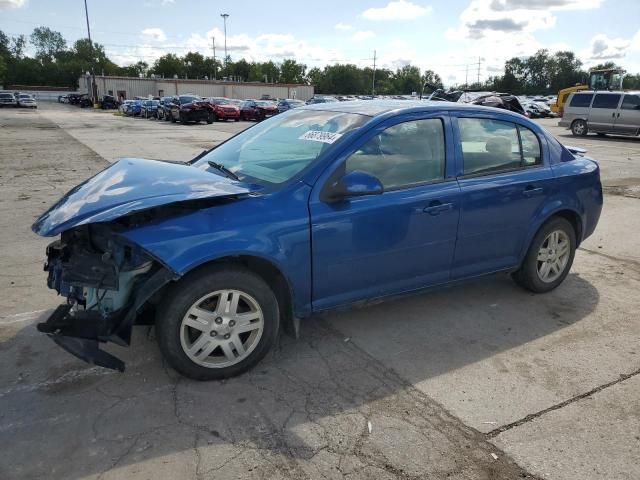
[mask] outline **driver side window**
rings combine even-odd
[[[406,122],[392,126],[373,137],[347,159],[345,167],[346,173],[354,171],[362,171],[370,174],[378,178],[386,190],[400,188],[444,179],[445,153],[444,127],[441,119],[426,119]]]

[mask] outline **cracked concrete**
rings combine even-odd
[[[637,243],[638,222],[636,199],[609,195],[600,228],[577,255],[574,272],[560,289],[546,296],[529,296],[501,277],[349,312],[328,314],[303,323],[300,341],[284,337],[276,349],[249,374],[228,381],[201,383],[184,379],[163,364],[151,328],[136,327],[131,348],[108,347],[127,362],[127,373],[121,374],[83,364],[35,331],[34,324],[59,302],[45,287],[40,260],[46,241],[29,233],[30,221],[58,196],[116,156],[137,155],[142,142],[145,156],[186,158],[245,124],[217,124],[197,129],[129,119],[57,105],[45,105],[41,112],[0,111],[3,145],[0,155],[0,266],[0,439],[0,478],[121,479],[227,478],[258,479],[393,479],[638,478],[638,400],[639,281]],[[616,181],[629,170],[632,178],[640,178],[634,167],[613,154],[603,173]],[[614,141],[634,159],[636,143]]]

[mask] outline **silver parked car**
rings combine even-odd
[[[0,92],[0,107],[8,106],[13,107],[17,107],[18,103],[13,93],[9,92]]]
[[[22,94],[19,94],[17,99],[18,105],[19,107],[28,108],[37,108],[37,103],[33,95],[20,93]]]
[[[568,99],[559,125],[571,129],[573,134],[582,136],[592,132],[602,135],[609,133],[623,135],[640,135],[640,91],[617,92],[597,91],[581,91],[572,93]]]

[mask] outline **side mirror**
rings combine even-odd
[[[337,201],[353,197],[373,195],[378,195],[384,193],[384,187],[378,178],[368,173],[361,171],[353,171],[343,176],[330,187],[326,197],[330,201]]]

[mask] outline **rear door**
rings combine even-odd
[[[609,132],[613,131],[619,104],[622,96],[622,94],[616,93],[596,93],[595,97],[594,97],[588,119],[589,129],[598,132]]]
[[[625,94],[622,101],[619,109],[616,115],[616,119],[614,128],[614,132],[627,135],[637,135],[640,129],[640,94]]]
[[[537,134],[522,124],[495,118],[459,118],[457,120],[457,136],[458,180],[462,195],[459,229],[451,275],[452,279],[474,276],[513,267],[518,264],[530,223],[542,204],[552,181],[553,175],[544,156],[543,144]]]

